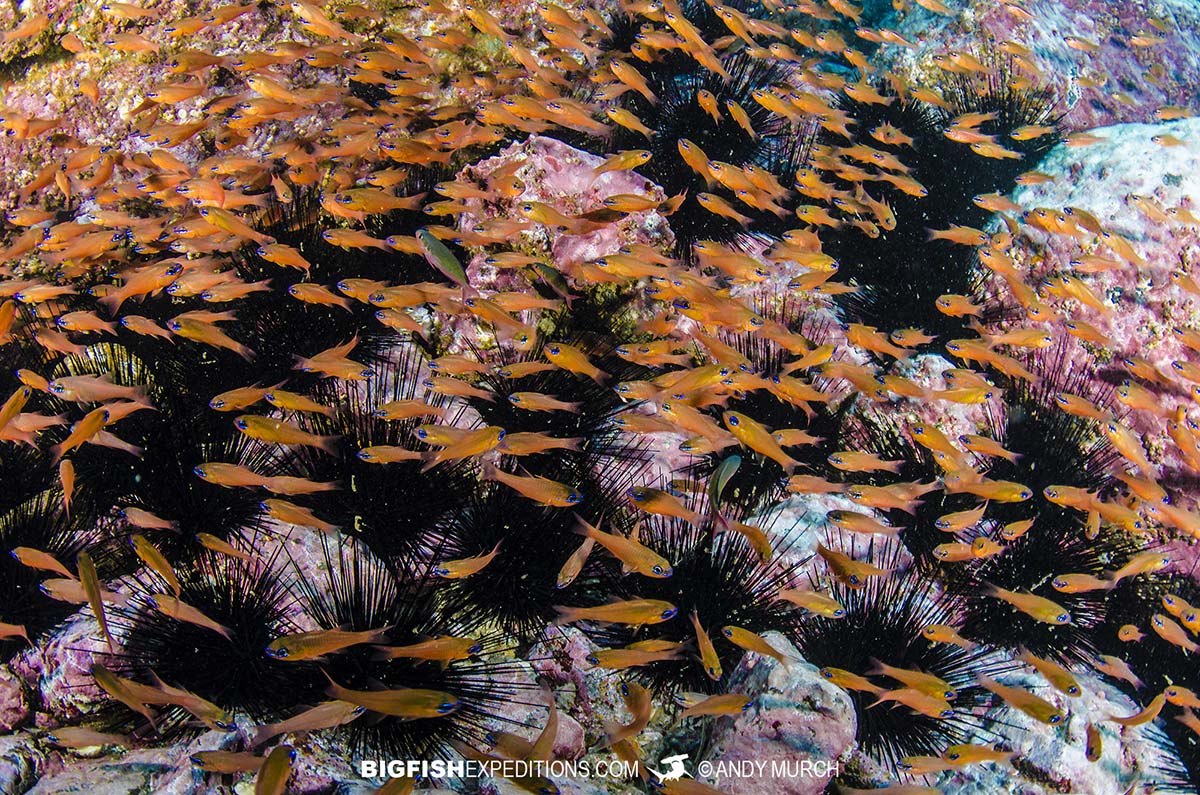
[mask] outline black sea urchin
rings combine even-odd
[[[827,591],[846,611],[840,619],[811,614],[804,618],[796,629],[797,647],[807,661],[822,668],[822,674],[836,683],[847,672],[863,677],[877,669],[877,662],[934,675],[948,683],[957,696],[948,702],[944,718],[920,713],[900,704],[877,703],[885,687],[900,688],[905,685],[876,677],[877,692],[847,688],[857,714],[857,741],[865,753],[894,770],[903,757],[918,755],[939,755],[947,746],[988,732],[979,710],[992,696],[975,682],[978,674],[992,674],[1004,668],[997,655],[982,646],[968,648],[932,640],[922,630],[933,625],[955,626],[965,604],[961,597],[941,592],[935,583],[921,576],[916,568],[901,568],[898,552],[873,549],[866,561],[893,570],[889,576],[869,578],[861,589],[832,580]]]
[[[348,647],[325,657],[320,663],[326,677],[318,691],[333,681],[351,690],[376,690],[418,688],[445,693],[453,707],[443,716],[411,720],[370,712],[338,730],[355,754],[371,753],[387,758],[427,759],[453,755],[453,744],[482,745],[487,731],[505,725],[501,707],[521,700],[522,692],[533,687],[533,682],[522,681],[520,664],[491,659],[504,651],[501,637],[475,635],[459,618],[464,614],[440,609],[438,592],[443,586],[426,565],[386,563],[355,543],[344,544],[334,554],[328,541],[322,543],[322,559],[327,573],[325,580],[295,579],[294,591],[306,615],[321,629],[343,629],[355,632],[382,631],[378,643]],[[421,651],[421,644],[432,639],[462,640],[462,650],[443,659],[430,650]],[[310,699],[317,702],[322,697],[314,692]]]

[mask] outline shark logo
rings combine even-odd
[[[648,768],[660,781],[665,782],[675,781],[689,775],[684,765],[684,761],[688,759],[688,754],[680,754],[661,759],[660,764],[669,766],[668,770],[664,772],[659,771],[652,768]]]

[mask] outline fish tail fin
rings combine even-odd
[[[658,210],[659,214],[667,217],[677,212],[687,198],[687,191],[685,190],[659,204]]]
[[[337,448],[337,443],[343,438],[342,435],[331,435],[322,437],[318,444],[318,448],[332,456],[336,456]]]
[[[972,316],[968,318],[967,323],[968,328],[978,334],[983,341],[990,346],[993,338],[981,324],[976,317]]]
[[[390,647],[383,645],[371,645],[371,648],[376,652],[369,658],[373,661],[382,661],[392,659],[390,652]]]
[[[499,480],[498,473],[499,471],[495,464],[490,462],[486,462],[482,464],[480,475],[481,480]]]
[[[329,687],[326,688],[325,693],[332,697],[340,699],[345,690],[333,680],[330,674],[323,668],[321,668],[321,672],[329,682]]]
[[[167,686],[153,670],[149,670],[149,675],[152,687],[164,692]]]
[[[558,605],[552,606],[556,613],[556,616],[552,623],[553,626],[561,626],[572,623],[576,620],[577,616],[576,609],[569,607]]]
[[[894,474],[899,474],[901,469],[905,462],[902,460],[888,462],[884,468],[888,471]]]
[[[596,369],[592,375],[593,380],[599,385],[603,386],[611,380],[611,375],[603,370]]]
[[[575,534],[589,538],[594,538],[594,534],[593,529],[590,524],[585,521],[578,513],[572,513],[577,522],[572,529]]]
[[[269,725],[264,725],[260,726],[256,726],[253,734],[249,741],[248,747],[251,749],[256,748],[275,736],[272,729]]]
[[[63,457],[64,453],[63,444],[59,443],[51,447],[49,451],[52,457],[52,463],[56,465]]]

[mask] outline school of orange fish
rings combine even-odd
[[[1185,463],[1200,473],[1200,428],[1183,409],[1161,408],[1161,388],[1200,390],[1200,366],[1177,361],[1174,373],[1135,359],[1113,397],[1119,406],[1059,391],[1057,409],[1088,422],[1091,433],[1117,453],[1114,474],[1125,488],[1098,494],[1067,482],[1035,494],[1026,483],[990,478],[989,461],[1020,458],[987,434],[947,435],[930,422],[903,422],[904,434],[938,464],[933,482],[896,482],[905,463],[863,448],[804,453],[824,441],[809,431],[814,411],[849,401],[863,408],[1002,403],[1006,386],[1039,380],[1029,361],[1054,345],[1058,328],[1101,349],[1113,306],[1091,281],[1094,274],[1147,267],[1129,240],[1081,208],[1036,208],[1031,212],[997,192],[973,200],[1000,220],[991,232],[964,226],[928,231],[971,251],[1001,287],[993,300],[1017,306],[1016,320],[997,328],[986,302],[961,294],[929,296],[930,311],[960,320],[962,338],[938,339],[921,328],[882,329],[855,322],[830,325],[820,340],[778,310],[785,297],[813,316],[832,317],[833,298],[860,288],[838,280],[839,262],[822,250],[831,235],[877,237],[897,228],[889,196],[923,197],[920,175],[905,164],[914,139],[895,125],[863,129],[846,98],[863,107],[922,102],[967,158],[1020,160],[1012,144],[1051,136],[1081,148],[1099,139],[1048,123],[989,133],[996,113],[952,113],[936,82],[914,87],[895,74],[879,74],[861,48],[918,46],[892,30],[857,26],[862,11],[846,0],[765,1],[761,7],[628,0],[604,12],[543,2],[526,31],[499,9],[422,0],[431,33],[396,31],[381,13],[352,3],[327,8],[302,0],[268,10],[249,3],[143,30],[154,9],[113,0],[104,6],[119,22],[110,39],[93,42],[75,31],[60,38],[75,58],[101,47],[168,65],[170,76],[132,112],[140,142],[123,149],[76,140],[61,119],[3,113],[0,125],[15,140],[48,143],[51,156],[6,214],[0,267],[0,354],[6,398],[0,408],[0,457],[31,450],[56,476],[44,510],[69,514],[81,502],[92,505],[88,479],[107,477],[99,461],[123,461],[143,453],[121,428],[142,412],[154,412],[172,373],[156,371],[155,351],[186,350],[196,361],[252,375],[263,354],[237,335],[267,294],[295,302],[273,345],[296,356],[292,373],[271,369],[204,396],[243,438],[240,448],[201,462],[191,475],[206,484],[263,495],[262,510],[276,524],[339,532],[322,517],[322,499],[355,486],[290,474],[279,467],[295,450],[336,457],[339,440],[321,420],[354,410],[354,382],[371,383],[397,349],[421,343],[420,392],[376,406],[375,417],[402,425],[406,437],[357,450],[358,460],[420,476],[445,467],[466,468],[481,488],[512,489],[520,498],[569,515],[595,496],[523,464],[585,447],[587,440],[555,433],[556,420],[588,409],[571,395],[516,389],[500,394],[515,410],[544,417],[545,432],[491,425],[469,406],[496,400],[498,380],[523,381],[560,370],[619,399],[615,431],[714,463],[706,479],[653,480],[629,485],[622,515],[583,520],[556,584],[566,590],[594,556],[611,556],[631,578],[671,578],[675,563],[638,534],[639,518],[743,535],[767,567],[775,555],[773,534],[727,503],[724,490],[742,462],[775,462],[780,473],[776,498],[847,496],[859,510],[830,510],[826,516],[841,534],[903,538],[906,529],[883,517],[947,494],[972,496],[978,505],[939,516],[936,529],[947,534],[933,553],[945,566],[999,556],[1024,534],[1040,532],[1035,517],[998,526],[988,513],[998,504],[1044,501],[1077,512],[1089,535],[1119,533],[1143,548],[1105,573],[1063,571],[1037,593],[986,586],[988,595],[1046,626],[1070,624],[1072,613],[1054,594],[1105,593],[1173,562],[1156,544],[1164,539],[1200,537],[1200,511],[1167,494],[1151,455],[1123,416],[1157,416]],[[713,159],[687,137],[650,149],[607,151],[597,165],[580,167],[593,203],[571,209],[538,198],[529,164],[514,158],[475,180],[453,174],[533,135],[567,135],[566,141],[604,141],[621,129],[652,142],[656,132],[621,97],[660,101],[644,74],[671,58],[730,81],[730,58],[788,63],[790,79],[723,102],[705,89],[695,102],[714,120],[757,140],[761,118],[808,141],[800,169],[787,173]],[[740,655],[788,656],[759,633],[643,597],[559,608],[558,625],[627,625],[646,633],[628,646],[596,649],[589,663],[618,673],[669,660],[703,671],[715,683]],[[296,750],[289,744],[261,756],[254,749],[281,733],[335,728],[366,713],[438,721],[458,707],[454,695],[422,688],[349,689],[331,679],[331,700],[271,726],[245,752],[210,752],[195,763],[212,772],[257,772],[257,792],[284,792]],[[221,634],[227,629],[181,597],[178,569],[188,550],[169,541],[188,517],[159,515],[127,495],[111,506],[141,565],[169,587],[150,603],[169,618]],[[263,650],[273,660],[322,660],[370,644],[392,657],[450,665],[479,651],[476,637],[444,637],[396,646],[384,628],[324,629],[279,637]],[[84,549],[71,559],[26,545],[10,550],[21,566],[37,571],[43,597],[89,608],[111,653],[122,640],[110,625],[114,605],[128,604]],[[550,256],[549,243],[656,215],[710,213],[714,227],[735,230],[679,249],[628,235],[608,250],[575,262]],[[824,669],[830,681],[928,717],[953,715],[953,686],[934,674],[882,662],[875,670]],[[95,685],[153,725],[159,708],[180,707],[199,723],[223,731],[236,727],[234,711],[168,681],[142,681],[95,663]],[[625,697],[634,720],[612,731],[606,744],[624,757],[640,758],[637,738],[655,711],[681,709],[675,718],[739,716],[754,699],[738,692],[688,693],[658,706],[631,677]],[[821,547],[814,580],[790,582],[774,599],[836,622],[846,609],[821,583],[857,588],[891,572],[845,551]],[[198,34],[247,15],[272,13],[293,21],[303,40],[227,56],[192,47]],[[1152,633],[1167,642],[1180,668],[1194,665],[1200,614],[1178,593],[1163,593],[1161,609],[1121,628],[1121,641],[1137,643]],[[604,291],[625,291],[633,338],[553,338],[574,305]],[[602,192],[606,173],[633,172],[673,149],[701,191],[670,195]],[[915,777],[982,763],[1010,763],[1014,753],[982,743],[946,747],[940,755],[903,760],[904,781],[883,788],[896,793],[940,792]],[[1123,727],[1176,720],[1200,736],[1200,695],[1179,684],[1149,695],[1135,713],[1105,719]],[[1012,246],[1028,230],[1078,241],[1073,269],[1036,283]],[[1070,713],[1057,702],[980,674],[977,685],[1045,725],[1061,724]],[[556,728],[553,699],[546,726],[533,741],[512,735],[488,750],[459,750],[496,758],[548,759]],[[1079,663],[1024,652],[1019,659],[1066,697],[1079,696]],[[333,283],[311,277],[325,272],[319,254],[339,251],[367,263],[376,253],[397,277],[349,274]],[[945,389],[933,389],[900,373],[916,353],[941,352],[955,363]],[[488,552],[432,561],[434,575],[453,581],[478,576],[494,563],[504,540]],[[62,748],[154,742],[81,726],[53,730]],[[996,65],[976,54],[957,52],[937,60],[944,76],[984,80]],[[253,561],[253,547],[228,534],[193,532],[194,550]],[[1039,86],[1041,77],[1020,42],[1003,42],[1015,92]],[[773,428],[742,407],[755,394],[792,407],[795,424]],[[349,334],[324,350],[311,350],[305,322],[337,316]],[[1138,196],[1139,208],[1158,224],[1200,227],[1188,206],[1165,207]],[[928,643],[974,648],[970,626],[927,625]],[[6,43],[43,34],[48,16],[33,16],[5,34]],[[619,382],[599,365],[614,354],[646,375]],[[662,792],[699,793],[717,790],[692,780],[653,783]],[[1098,670],[1123,679],[1137,676],[1118,656],[1096,660]],[[464,68],[460,53],[483,50],[496,62],[484,71]],[[1133,47],[1154,48],[1162,23],[1148,18]],[[38,641],[21,623],[0,623],[0,638]],[[306,217],[318,227],[305,238],[279,218]],[[709,14],[723,25],[722,36],[705,35],[696,15]],[[205,160],[184,162],[178,148],[202,142]],[[637,35],[614,50],[616,16]],[[1100,730],[1088,724],[1088,759],[1099,759]],[[430,192],[406,193],[415,176],[434,174]],[[1200,330],[1177,329],[1181,342],[1200,353]],[[1199,297],[1200,287],[1182,269],[1171,281]],[[654,635],[665,622],[684,624],[676,641]],[[266,470],[237,457],[236,450],[258,449]],[[1052,179],[1031,169],[1016,179],[1023,186]],[[1184,119],[1186,109],[1161,107],[1158,120]],[[177,109],[192,100],[204,102],[194,121]],[[1019,1],[1001,4],[1016,20],[1028,15]],[[915,0],[930,12],[954,13],[935,0]],[[79,93],[96,101],[99,87],[85,79]],[[745,341],[773,352],[776,370]],[[138,365],[113,368],[124,348]],[[779,234],[757,233],[766,217]],[[830,56],[852,69],[824,68]]]

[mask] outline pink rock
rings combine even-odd
[[[1139,3],[1114,3],[1097,0],[1028,0],[1020,4],[1032,19],[1017,17],[1002,4],[980,0],[955,3],[952,16],[935,15],[910,2],[908,13],[893,27],[918,46],[914,49],[885,46],[878,57],[890,67],[922,83],[925,77],[944,75],[932,59],[958,51],[986,57],[979,42],[1017,41],[1032,51],[1031,60],[1038,71],[1034,81],[1049,85],[1063,98],[1064,124],[1073,131],[1127,121],[1153,121],[1152,112],[1163,104],[1198,108],[1190,77],[1200,68],[1200,47],[1193,33],[1200,21],[1200,9],[1185,0],[1165,0],[1153,9]],[[1158,36],[1164,40],[1151,46],[1131,46],[1130,38],[1138,33]],[[1145,76],[1156,64],[1164,68],[1155,86]],[[1157,31],[1147,23],[1150,18],[1168,21],[1166,32]],[[1085,42],[1073,49],[1066,39],[1071,35]],[[1079,77],[1094,79],[1098,85],[1080,84]],[[1125,92],[1121,102],[1112,97],[1115,92]],[[1095,52],[1085,51],[1089,43],[1099,46]]]
[[[747,654],[731,678],[730,691],[754,694],[754,700],[749,709],[732,719],[722,718],[715,726],[707,762],[711,767],[713,784],[730,795],[815,795],[824,791],[838,760],[854,743],[857,717],[847,694],[821,677],[815,667],[803,661],[793,646],[780,635],[767,633],[770,644],[795,660],[785,667],[770,658]],[[761,772],[746,776],[743,762],[766,762]],[[811,768],[799,766],[804,760],[815,764]]]
[[[23,732],[0,736],[0,793],[22,793],[27,791],[47,769],[47,758],[32,736]]]
[[[1194,469],[1167,431],[1167,419],[1180,409],[1194,420],[1193,384],[1172,366],[1176,362],[1194,365],[1200,358],[1179,333],[1200,330],[1200,298],[1172,279],[1171,272],[1183,269],[1195,280],[1200,274],[1188,267],[1200,245],[1200,227],[1152,216],[1152,212],[1200,205],[1200,119],[1152,125],[1118,125],[1094,131],[1103,141],[1084,147],[1055,147],[1036,169],[1056,177],[1055,181],[1015,190],[1013,199],[1028,210],[1079,208],[1093,215],[1104,228],[1125,237],[1139,262],[1096,274],[1078,273],[1080,279],[1104,306],[1094,308],[1078,300],[1056,297],[1042,286],[1044,300],[1063,316],[1043,326],[1066,352],[1064,367],[1089,375],[1093,392],[1109,390],[1131,376],[1123,359],[1138,356],[1162,373],[1160,384],[1133,378],[1154,394],[1154,408],[1129,410],[1121,420],[1142,442],[1155,471],[1148,473],[1173,494],[1176,505],[1190,509],[1199,496]],[[1072,262],[1087,252],[1121,260],[1114,249],[1064,235],[1048,235],[1027,227],[1009,253],[1030,284],[1037,287],[1049,275],[1073,270]],[[1101,348],[1073,337],[1064,323],[1081,320],[1094,326],[1108,339]],[[1179,545],[1178,571],[1194,570],[1195,549]],[[1167,133],[1181,140],[1183,145],[1166,147],[1153,143],[1151,137]],[[1132,198],[1143,197],[1150,203],[1149,213]]]
[[[556,734],[553,749],[554,756],[559,759],[576,759],[583,755],[586,749],[586,741],[585,732],[581,724],[570,715],[560,711],[558,730]]]
[[[1018,795],[1048,795],[1053,792],[1072,792],[1093,795],[1119,795],[1144,789],[1155,790],[1156,771],[1168,764],[1163,751],[1154,741],[1157,730],[1149,726],[1122,727],[1106,720],[1110,715],[1131,715],[1139,708],[1128,698],[1102,679],[1080,676],[1082,696],[1069,700],[1032,675],[1004,676],[1004,682],[1025,688],[1069,712],[1067,722],[1050,727],[1002,704],[988,710],[995,721],[992,726],[1004,736],[1003,747],[1017,752],[1022,757],[1017,765],[971,765],[953,773],[939,782],[944,792],[1000,792]],[[1100,729],[1102,740],[1102,757],[1094,763],[1086,759],[1086,728],[1090,723]]]
[[[25,723],[30,716],[30,709],[23,681],[8,668],[0,668],[0,731],[8,732]]]
[[[521,143],[513,144],[496,156],[469,167],[460,174],[460,179],[479,181],[515,160],[523,162],[514,175],[525,184],[525,191],[518,197],[485,203],[473,198],[464,203],[471,209],[460,217],[460,228],[467,230],[483,220],[498,217],[521,219],[518,208],[522,202],[535,201],[547,204],[567,216],[604,208],[601,199],[617,193],[636,194],[665,200],[661,189],[634,172],[608,172],[595,177],[592,170],[602,162],[602,158],[571,147],[555,139],[533,135]],[[531,221],[520,235],[526,248],[538,248],[551,255],[558,267],[568,273],[573,266],[615,252],[622,245],[635,241],[668,248],[673,242],[666,219],[652,211],[629,214],[616,223],[586,233],[548,235],[545,227]]]
[[[23,652],[12,663],[13,671],[28,682],[36,684],[41,694],[41,711],[52,714],[58,722],[68,722],[90,711],[109,698],[95,684],[90,672],[95,655],[106,653],[107,648],[95,620],[87,610],[77,614],[43,646]]]

